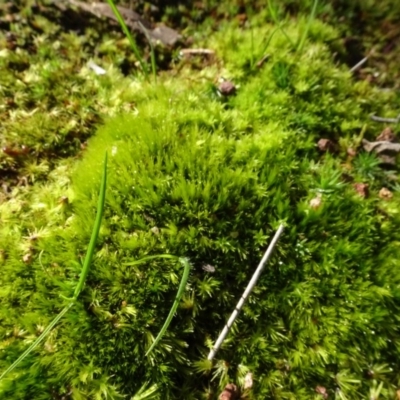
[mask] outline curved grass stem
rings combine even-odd
[[[301,37],[297,47],[297,52],[300,53],[302,52],[310,27],[315,18],[316,11],[318,4],[318,0],[314,0],[313,6],[309,16],[308,19],[306,27]]]
[[[179,305],[179,303],[183,295],[189,275],[190,269],[190,264],[187,258],[179,257],[173,255],[165,254],[160,254],[162,255],[147,256],[137,260],[130,262],[124,264],[127,265],[136,265],[152,259],[161,258],[178,259],[184,267],[184,271],[181,280],[177,293],[176,297],[168,315],[163,326],[150,347],[147,351],[145,355],[147,356],[155,347],[159,342],[166,332]]]
[[[138,60],[145,78],[148,79],[148,75],[149,75],[147,66],[144,60],[139,51],[138,47],[129,30],[121,14],[118,9],[113,0],[107,0],[108,3],[119,23],[123,31],[129,42],[133,52]]]

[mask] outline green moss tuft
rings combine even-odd
[[[219,392],[232,379],[242,385],[248,370],[255,376],[252,398],[307,399],[315,397],[315,388],[322,385],[331,394],[353,399],[367,396],[382,381],[384,394],[393,397],[397,387],[399,350],[397,316],[399,308],[398,191],[384,174],[377,173],[375,161],[361,155],[347,166],[345,143],[356,142],[371,112],[385,111],[390,94],[380,94],[366,84],[354,83],[346,67],[335,65],[325,41],[335,35],[332,28],[313,20],[303,51],[298,55],[281,32],[275,33],[268,46],[269,59],[258,69],[251,62],[265,56],[262,45],[274,27],[254,23],[252,34],[227,25],[207,41],[225,61],[221,74],[233,79],[238,88],[236,96],[221,99],[209,85],[217,66],[207,67],[197,73],[183,65],[179,79],[163,78],[157,86],[134,81],[125,96],[135,100],[136,111],[110,119],[90,141],[84,156],[73,171],[70,204],[54,201],[65,190],[66,182],[54,196],[38,192],[33,214],[29,214],[24,203],[0,205],[0,216],[6,223],[1,229],[0,247],[4,250],[0,279],[1,350],[0,363],[2,369],[12,363],[64,305],[59,295],[70,296],[80,273],[79,259],[83,257],[94,220],[104,151],[110,155],[107,200],[98,250],[80,300],[44,344],[8,379],[0,382],[0,392],[8,399],[46,399],[71,393],[72,399],[132,397],[145,383],[158,385],[160,399],[197,399]],[[219,360],[213,368],[203,361],[241,294],[270,239],[281,220],[288,225],[270,263],[218,355]],[[126,266],[127,262],[149,255],[166,254],[188,257],[193,266],[182,302],[166,334],[148,357],[144,356],[163,323],[174,300],[182,270],[173,260],[151,260],[145,264]],[[341,141],[339,154],[320,156],[315,145],[320,136]],[[376,180],[369,199],[361,197],[348,180],[372,177]],[[389,205],[378,197],[378,186],[388,183],[395,194]],[[14,218],[38,215],[38,219],[20,229]],[[289,23],[286,32],[297,41],[303,30]],[[36,240],[25,239],[28,228],[44,229]],[[216,268],[213,274],[202,269],[207,263]],[[31,262],[21,260],[26,252],[31,253]],[[373,125],[364,134],[373,138]],[[12,243],[23,243],[22,249]]]

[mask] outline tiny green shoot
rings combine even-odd
[[[316,11],[316,9],[318,5],[318,0],[314,0],[313,6],[310,14],[308,19],[306,27],[299,41],[297,48],[297,53],[301,53],[304,47],[305,41],[307,37],[309,29],[315,17]]]
[[[279,29],[278,27],[272,31],[268,37],[263,49],[261,53],[262,55],[266,55],[265,54],[270,44],[272,39],[275,34]]]
[[[138,23],[146,37],[148,41],[150,46],[151,62],[152,71],[154,82],[158,81],[157,80],[157,72],[156,63],[154,46],[150,36],[147,30],[139,20]]]
[[[293,41],[286,32],[283,28],[283,24],[279,21],[277,16],[276,11],[272,4],[271,0],[268,0],[268,5],[269,11],[273,20],[274,21],[278,28],[286,38],[292,47],[295,48],[295,45]]]

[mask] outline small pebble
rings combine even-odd
[[[353,186],[358,193],[363,197],[365,198],[368,196],[369,192],[369,186],[368,184],[360,183],[355,183]]]
[[[379,192],[379,196],[380,198],[385,200],[389,200],[393,197],[393,193],[389,190],[386,188],[382,188]]]
[[[235,94],[236,90],[236,87],[231,81],[227,80],[228,81],[224,81],[219,85],[218,89],[222,96],[229,96]]]
[[[331,152],[335,151],[335,144],[329,139],[322,138],[318,141],[317,145],[319,149],[320,150],[324,152]]]
[[[315,210],[319,208],[320,207],[322,203],[322,199],[321,194],[318,194],[315,198],[311,199],[309,204],[311,208]]]

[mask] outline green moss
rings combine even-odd
[[[2,71],[0,79],[0,93],[3,100],[0,112],[1,123],[0,134],[0,167],[4,183],[11,186],[19,179],[26,179],[26,184],[46,180],[50,171],[57,165],[60,159],[76,155],[105,115],[109,116],[122,111],[122,107],[127,85],[119,68],[123,63],[135,65],[129,54],[129,44],[122,41],[118,35],[103,28],[105,32],[101,35],[93,29],[93,23],[89,20],[79,28],[78,32],[74,32],[73,21],[68,21],[60,10],[47,4],[37,10],[31,0],[0,5],[0,10],[9,17],[2,18],[2,31],[0,35],[0,67]],[[88,61],[94,61],[107,70],[107,76],[97,76],[88,66]],[[130,105],[124,104],[127,110]]]
[[[224,65],[210,65],[197,72],[184,63],[179,77],[161,76],[158,86],[126,79],[122,100],[135,101],[135,110],[110,119],[90,141],[82,159],[73,170],[71,192],[67,192],[70,162],[66,162],[51,174],[55,180],[26,194],[26,201],[0,203],[2,263],[0,273],[0,365],[7,368],[65,304],[59,294],[71,297],[81,269],[78,261],[84,255],[94,219],[104,151],[110,155],[106,208],[96,258],[81,299],[49,337],[9,378],[0,382],[0,391],[5,399],[46,399],[70,395],[73,399],[130,398],[146,383],[159,385],[158,398],[185,399],[214,398],[229,380],[243,385],[244,375],[250,370],[256,379],[250,398],[305,399],[316,397],[315,387],[323,385],[331,396],[353,399],[368,396],[383,381],[382,396],[393,397],[397,388],[399,351],[397,314],[399,309],[398,194],[397,185],[376,169],[375,160],[357,160],[346,166],[346,143],[356,143],[363,128],[367,137],[374,138],[377,124],[365,127],[371,112],[381,113],[390,109],[391,94],[382,94],[365,83],[355,83],[346,67],[335,64],[326,42],[336,35],[333,29],[316,20],[310,27],[310,37],[301,53],[296,53],[283,34],[277,31],[268,44],[269,59],[259,68],[253,63],[265,56],[265,43],[275,29],[259,20],[248,30],[227,24],[202,44],[215,48]],[[283,220],[287,228],[258,285],[217,356],[217,365],[209,371],[205,362],[209,349],[239,298],[276,227]],[[174,300],[182,270],[173,260],[154,260],[142,265],[127,266],[125,262],[162,252],[189,258],[192,268],[186,293],[165,337],[148,357],[143,357],[161,327]],[[225,98],[218,96],[212,82],[216,74],[233,79],[238,88],[236,96]],[[343,176],[375,180],[369,198],[361,197]],[[320,136],[340,141],[339,154],[320,156],[315,145]],[[385,183],[395,192],[390,204],[378,198],[378,189]],[[287,32],[296,42],[305,26],[287,23]],[[321,206],[311,208],[310,201],[321,196]],[[216,268],[213,274],[201,268],[208,263]],[[57,200],[67,195],[69,202]]]

